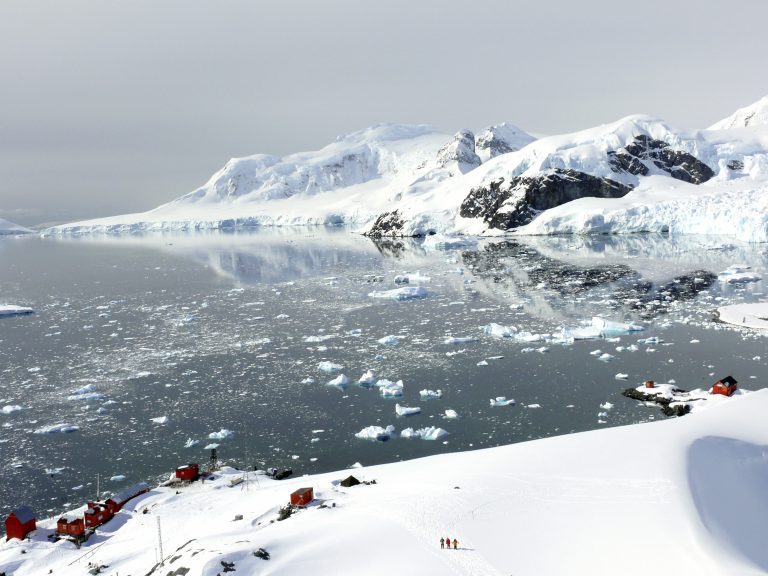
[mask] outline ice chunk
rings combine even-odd
[[[208,439],[218,440],[222,440],[231,438],[234,436],[234,432],[230,430],[222,428],[219,432],[213,432],[208,435]]]
[[[358,379],[358,384],[365,386],[372,386],[376,380],[375,372],[369,369]]]
[[[501,338],[513,338],[518,329],[513,326],[506,326],[495,323],[490,323],[482,328],[484,334],[492,337]]]
[[[608,353],[602,353],[598,358],[599,361],[606,362],[611,362],[615,357],[612,355]]]
[[[6,414],[10,414],[14,412],[19,411],[23,409],[23,407],[19,405],[6,405],[1,408],[0,409],[0,413]]]
[[[125,480],[127,476],[120,474],[119,475],[115,475],[110,478],[110,481],[115,482],[121,482]]]
[[[401,437],[404,438],[413,439],[418,438],[424,440],[438,440],[448,435],[447,431],[441,428],[435,427],[427,427],[419,429],[407,428],[401,431]]]
[[[458,413],[454,410],[450,409],[446,409],[444,413],[444,417],[447,419],[457,419],[458,417]]]
[[[199,445],[200,441],[195,439],[189,438],[188,438],[184,445],[184,448],[191,448],[196,446]]]
[[[411,407],[401,406],[400,404],[396,404],[395,409],[397,416],[407,416],[419,414],[421,411],[421,407]]]
[[[613,404],[609,402],[604,402],[606,403],[600,404],[600,408],[604,410],[611,410],[614,406]]]
[[[367,294],[370,298],[389,299],[400,301],[425,298],[428,296],[428,292],[426,288],[419,286],[417,287],[404,287],[383,291],[374,291]]]
[[[490,400],[490,406],[500,406],[515,405],[515,399],[508,399],[504,396],[500,396]]]
[[[31,308],[15,305],[4,304],[0,304],[0,317],[8,316],[25,315],[33,314],[35,311]]]
[[[36,434],[65,433],[69,433],[74,432],[79,430],[78,426],[67,423],[60,423],[39,428],[33,431]]]
[[[391,346],[398,345],[400,341],[396,336],[392,335],[388,335],[377,340],[378,344],[387,345]]]
[[[432,280],[430,277],[421,275],[419,271],[415,273],[398,275],[394,276],[394,282],[401,285],[404,284],[417,284],[428,283]]]
[[[476,342],[478,339],[474,337],[448,337],[444,340],[444,344],[453,345],[470,343],[471,342]]]
[[[440,250],[454,250],[459,249],[472,248],[477,245],[477,241],[474,237],[456,236],[451,236],[439,234],[428,235],[422,244],[425,249]]]
[[[615,379],[620,380],[625,380],[627,379],[629,375],[625,373],[618,373],[615,375]]]
[[[486,360],[482,360],[477,363],[477,366],[488,366],[489,364]]]
[[[329,361],[321,361],[318,365],[318,370],[328,373],[332,373],[340,371],[343,367],[342,365]]]
[[[315,383],[315,379],[310,377],[306,377],[308,378],[304,378],[301,382],[301,384],[313,384]]]
[[[395,431],[395,426],[390,425],[385,428],[378,426],[369,426],[363,429],[359,432],[355,434],[356,437],[364,440],[379,441],[388,441]]]
[[[152,418],[151,419],[152,422],[157,424],[162,425],[168,424],[171,420],[168,416],[162,416],[158,417]]]
[[[441,398],[443,394],[441,390],[436,390],[424,389],[419,392],[420,396],[422,400],[429,399],[434,399]]]
[[[390,397],[388,398],[401,397],[403,394],[403,380],[399,380],[395,383],[389,382],[387,385],[380,387],[380,391],[383,397]],[[377,386],[379,384],[377,381]]]
[[[349,378],[343,374],[339,374],[338,376],[326,383],[329,386],[335,386],[342,387],[346,386],[349,382]]]
[[[537,409],[537,408],[541,408],[541,405],[537,403],[532,403],[534,404],[530,404],[526,405],[526,408]]]
[[[337,337],[335,334],[323,334],[325,335],[310,336],[304,337],[303,341],[306,343],[318,343],[326,341]]]

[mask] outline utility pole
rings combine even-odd
[[[159,550],[160,556],[159,565],[162,566],[164,557],[163,552],[162,539],[161,528],[161,524],[160,517],[158,516],[156,517],[157,523],[157,531],[159,546]]]
[[[96,502],[100,501],[100,476],[97,472],[96,483]]]

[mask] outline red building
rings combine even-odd
[[[730,396],[737,390],[737,381],[733,377],[729,375],[722,379],[715,382],[711,390],[711,394],[719,394],[723,395]]]
[[[150,490],[150,486],[145,482],[139,482],[139,483],[116,494],[107,500],[105,504],[111,514],[113,515],[120,511],[125,504],[130,500]]]
[[[192,481],[196,480],[199,476],[199,463],[191,463],[183,466],[178,467],[175,472],[175,475],[178,480],[187,481]]]
[[[113,514],[105,503],[88,502],[88,508],[84,513],[84,519],[85,527],[90,528],[95,528],[102,525],[113,517]]]
[[[61,535],[77,537],[83,536],[85,532],[85,524],[83,518],[75,518],[61,517],[57,522],[57,527],[56,532]]]
[[[23,539],[30,532],[36,530],[36,519],[33,510],[28,506],[21,506],[9,514],[5,521],[6,535],[6,540],[13,538]]]
[[[313,488],[309,487],[310,488],[301,488],[297,490],[290,495],[290,504],[298,506],[305,506],[311,502],[314,498],[313,492]]]

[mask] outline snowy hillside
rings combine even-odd
[[[279,481],[251,474],[245,482],[237,483],[242,474],[228,467],[203,483],[155,489],[133,500],[79,549],[67,541],[50,542],[56,519],[42,520],[29,541],[0,542],[0,571],[19,576],[42,574],[79,575],[97,567],[105,574],[186,574],[190,576],[213,576],[217,574],[346,575],[426,574],[548,576],[573,574],[645,576],[649,574],[760,574],[768,570],[768,550],[764,544],[768,516],[765,412],[768,408],[768,390],[733,397],[717,396],[700,401],[692,415],[663,421],[562,436],[483,450],[443,455],[416,460]],[[315,500],[280,521],[277,516],[293,491],[313,487]],[[351,473],[363,483],[347,488],[339,483]],[[440,549],[440,538],[457,539],[456,549]]]
[[[12,235],[21,234],[32,233],[33,231],[27,228],[21,226],[9,221],[0,218],[0,236],[5,235]]]
[[[714,129],[688,132],[676,130],[658,119],[638,115],[579,132],[537,139],[506,122],[475,134],[464,129],[449,137],[425,126],[378,125],[340,138],[319,151],[279,157],[260,155],[232,160],[200,189],[148,212],[68,224],[45,232],[55,234],[225,228],[264,225],[349,225],[372,236],[409,236],[435,233],[500,234],[512,231],[519,234],[668,232],[674,234],[699,233],[732,235],[747,241],[768,241],[768,130],[765,99],[716,124]]]

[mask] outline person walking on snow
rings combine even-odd
[[[447,550],[448,549],[450,549],[451,544],[451,540],[448,536],[445,540]]]
[[[440,540],[440,544],[442,550],[445,546],[444,545],[444,538],[441,537]]]
[[[453,549],[456,550],[457,550],[458,542],[454,537],[453,542]],[[449,546],[450,548],[450,544],[449,542]]]

